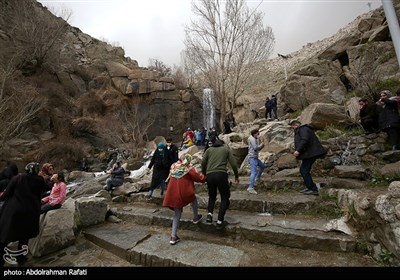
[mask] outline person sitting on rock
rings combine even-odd
[[[52,210],[61,208],[61,207],[65,200],[66,196],[67,187],[65,183],[65,178],[63,173],[61,172],[54,174],[51,178],[51,179],[54,183],[53,187],[49,196],[42,198],[41,202],[43,203],[41,206],[41,214],[49,211]]]
[[[121,161],[117,161],[113,166],[113,167],[110,172],[111,176],[111,177],[106,180],[106,186],[103,188],[107,191],[111,191],[115,188],[121,186],[124,182],[124,177],[125,171],[123,167],[121,165]]]
[[[374,102],[374,104],[370,104],[368,103],[368,99],[362,97],[359,101],[360,109],[359,113],[360,119],[360,123],[364,130],[365,130],[365,134],[369,134],[371,133],[378,132],[379,130],[378,119],[377,106]]]

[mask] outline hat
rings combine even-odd
[[[166,138],[166,142],[172,142],[172,138],[171,137],[167,137],[169,138]]]

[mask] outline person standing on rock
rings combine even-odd
[[[266,167],[266,166],[259,158],[259,151],[264,148],[264,143],[259,143],[259,137],[260,133],[258,129],[253,129],[248,139],[248,159],[250,166],[251,172],[249,186],[247,189],[248,192],[252,194],[258,194],[255,190],[254,186],[260,179]]]
[[[217,189],[219,192],[221,197],[221,201],[219,209],[218,218],[216,225],[217,229],[223,228],[223,224],[226,211],[229,207],[230,203],[229,199],[230,197],[230,185],[228,179],[228,174],[227,167],[228,161],[231,166],[235,175],[235,180],[238,185],[239,179],[237,164],[230,149],[224,145],[224,141],[217,139],[215,143],[206,150],[203,156],[201,165],[203,174],[206,174],[207,178],[208,193],[209,197],[207,210],[208,208],[207,222],[212,223],[213,219],[213,215],[217,194]]]
[[[272,117],[276,120],[278,120],[277,105],[278,107],[277,103],[277,99],[275,95],[272,95],[271,98],[270,103],[271,101],[271,110],[273,114],[274,117]]]
[[[179,150],[177,146],[173,143],[172,142],[172,138],[168,137],[167,139],[166,137],[166,145],[167,163],[167,169],[169,170],[173,163],[177,162],[179,159]]]
[[[165,180],[167,179],[169,170],[168,167],[167,151],[164,142],[160,142],[157,144],[157,148],[154,152],[151,160],[148,166],[148,174],[153,167],[152,178],[149,190],[146,196],[147,200],[151,200],[154,191],[159,185],[161,190],[161,196],[165,195],[164,194],[165,184]]]
[[[265,103],[264,108],[265,106],[265,119],[271,118],[271,115],[272,111],[271,113],[272,102],[269,97],[266,97]]]
[[[47,186],[42,176],[38,176],[39,168],[39,163],[32,162],[25,166],[26,173],[17,175],[12,178],[0,199],[5,202],[3,206],[3,210],[0,217],[0,267],[4,266],[7,251],[6,247],[8,243],[18,241],[18,252],[22,253],[15,257],[19,265],[23,264],[26,260],[26,255],[28,252],[28,242],[30,238],[36,237],[39,233],[39,222],[41,203],[41,193],[46,190]]]
[[[202,174],[197,172],[195,168],[190,164],[192,157],[190,154],[185,154],[175,163],[171,167],[168,179],[169,179],[168,185],[162,206],[171,208],[175,213],[172,224],[172,228],[170,244],[174,245],[180,241],[180,239],[177,234],[177,231],[183,210],[183,207],[191,203],[193,214],[192,222],[195,224],[199,223],[202,218],[202,214],[198,214],[198,204],[195,192],[194,182],[199,182],[203,183],[206,181],[206,177]]]
[[[302,161],[300,168],[300,172],[306,187],[302,190],[300,192],[306,195],[319,195],[319,184],[315,184],[312,178],[311,172],[312,166],[317,159],[325,156],[327,152],[320,142],[314,131],[313,127],[307,124],[302,125],[300,121],[296,120],[292,120],[289,124],[294,130],[294,142],[295,150],[293,154],[297,159]]]

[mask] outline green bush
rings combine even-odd
[[[376,87],[379,93],[382,90],[389,90],[391,91],[393,95],[395,95],[398,88],[400,88],[400,79],[390,78],[389,79],[383,80],[378,82],[376,86]]]
[[[316,133],[318,137],[322,140],[327,140],[333,138],[335,138],[341,136],[347,136],[347,137],[363,135],[364,131],[361,126],[342,127],[333,125],[329,125],[323,130],[317,131]]]

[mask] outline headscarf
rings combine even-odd
[[[158,151],[161,156],[164,156],[165,144],[166,143],[160,142],[159,142],[157,146]]]
[[[184,154],[177,162],[172,165],[170,171],[170,175],[168,176],[171,176],[177,179],[179,179],[186,175],[193,167],[189,165],[192,159],[192,156],[189,154]]]
[[[49,169],[54,167],[53,166],[51,163],[44,163],[42,166],[42,168],[39,174],[39,175],[44,176],[49,176],[53,175],[53,172],[50,172]]]

